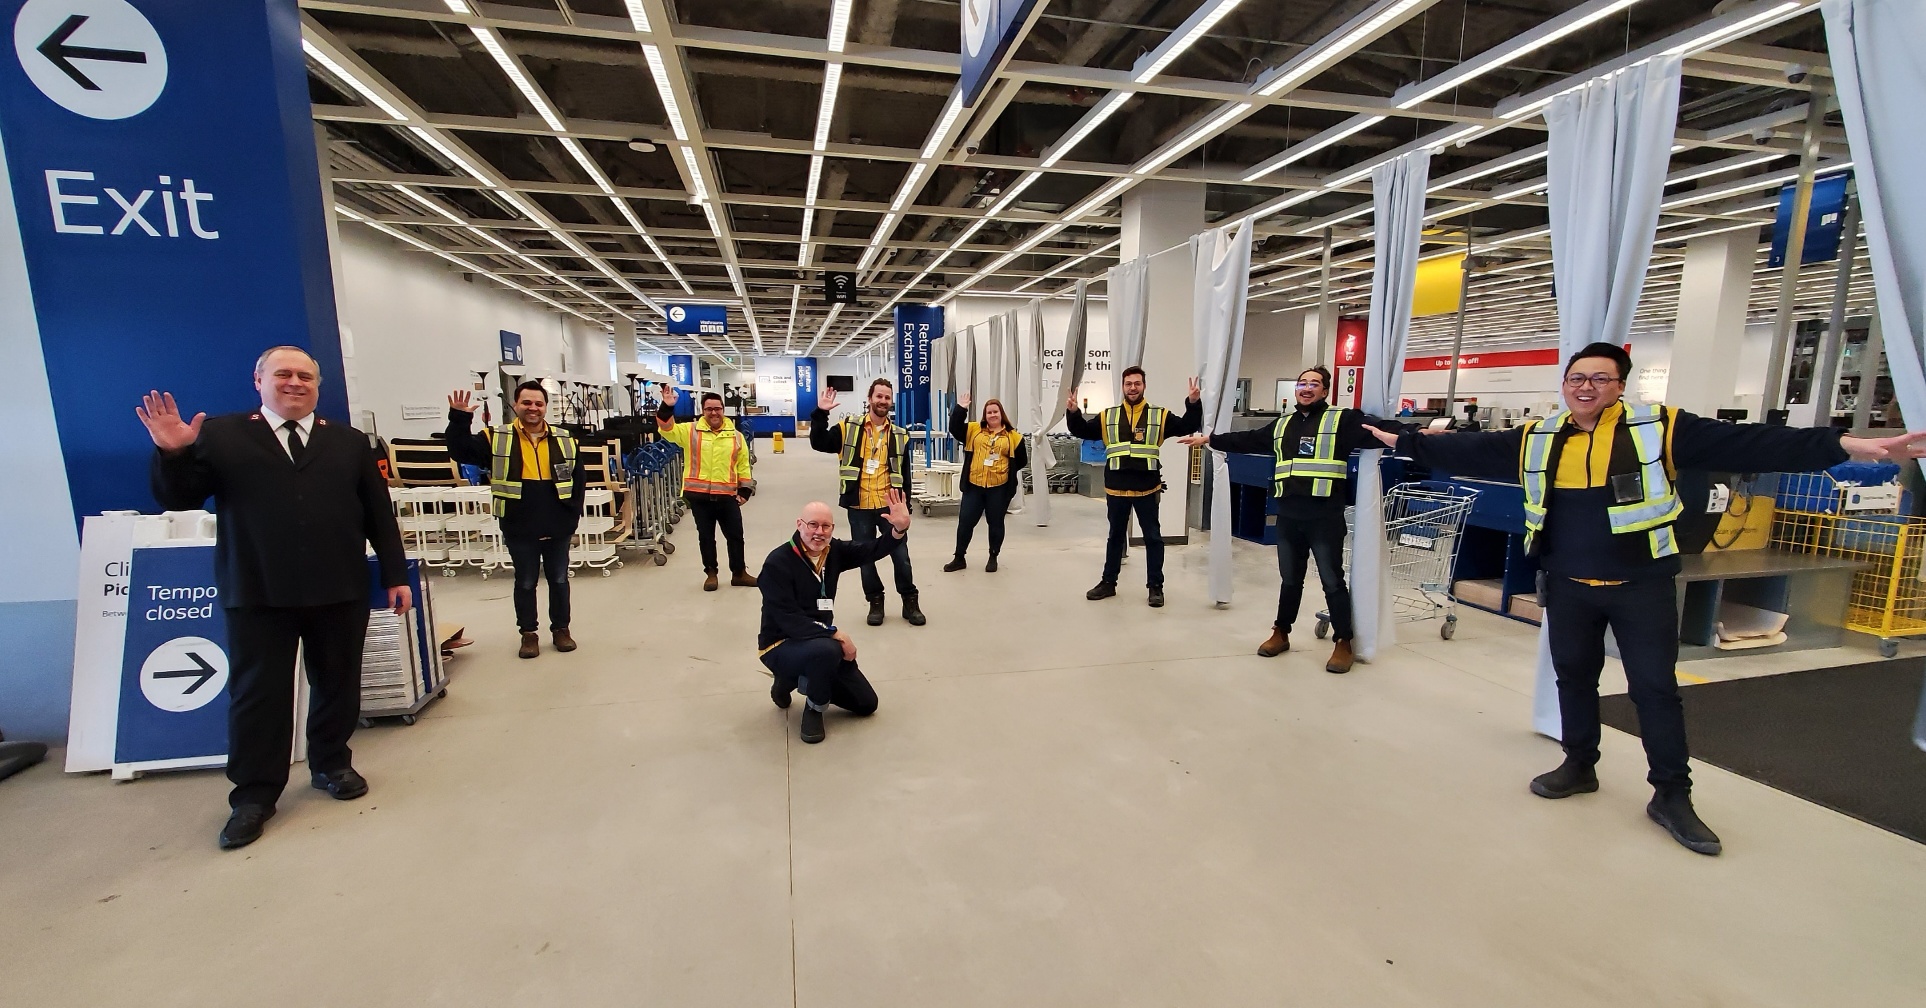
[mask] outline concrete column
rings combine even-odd
[[[1708,417],[1733,405],[1738,362],[1745,325],[1757,239],[1749,230],[1691,240],[1686,246],[1680,299],[1672,345],[1666,403]]]
[[[1192,236],[1205,228],[1203,184],[1172,182],[1146,182],[1135,187],[1124,196],[1121,256],[1123,261],[1151,255],[1148,271],[1149,307],[1143,362],[1147,377],[1147,400],[1181,413],[1189,379],[1195,372],[1193,324],[1193,268],[1185,247]],[[1161,451],[1164,479],[1171,492],[1164,496],[1160,509],[1160,521],[1166,543],[1184,544],[1190,522],[1189,448],[1168,440]]]
[[[624,371],[625,365],[636,364],[638,359],[638,340],[640,325],[633,323],[618,323],[614,339],[614,346],[617,370],[616,380],[615,405],[620,412],[634,413],[638,408],[629,395],[630,383],[628,375]]]

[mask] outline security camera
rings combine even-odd
[[[965,145],[966,154],[973,155],[978,154],[980,145],[973,142]]]
[[[1802,83],[1808,76],[1810,69],[1807,65],[1799,63],[1792,63],[1785,66],[1784,73],[1787,83],[1796,84]]]
[[[1775,131],[1769,127],[1761,126],[1751,131],[1751,139],[1758,144],[1765,144],[1771,141],[1776,135]]]

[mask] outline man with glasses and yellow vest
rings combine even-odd
[[[578,445],[570,435],[546,423],[547,395],[539,381],[525,381],[516,387],[512,404],[516,420],[473,435],[470,430],[473,408],[468,390],[457,390],[449,395],[450,410],[445,437],[450,454],[457,462],[485,467],[489,471],[492,505],[514,569],[513,601],[521,636],[519,658],[530,659],[540,655],[536,586],[545,576],[548,583],[550,627],[555,648],[563,653],[577,649],[570,632],[569,547],[581,514],[585,490],[585,474],[577,463]]]
[[[1367,428],[1375,419],[1357,410],[1329,406],[1330,371],[1318,366],[1303,371],[1297,378],[1292,409],[1266,427],[1243,431],[1194,435],[1182,440],[1192,446],[1207,445],[1220,451],[1273,456],[1275,461],[1273,491],[1278,500],[1276,531],[1281,582],[1276,619],[1270,637],[1258,647],[1258,655],[1270,658],[1289,650],[1289,633],[1300,607],[1308,559],[1315,558],[1330,618],[1334,648],[1325,671],[1341,674],[1351,670],[1353,629],[1351,601],[1343,570],[1347,460],[1356,449],[1380,447]]]
[[[1123,403],[1103,411],[1096,420],[1085,419],[1074,391],[1069,397],[1066,416],[1067,431],[1078,439],[1103,441],[1106,457],[1104,483],[1109,522],[1104,569],[1099,583],[1085,595],[1092,601],[1115,597],[1131,517],[1134,512],[1143,537],[1147,564],[1148,606],[1163,607],[1163,547],[1158,510],[1163,484],[1160,459],[1161,441],[1195,433],[1202,427],[1201,388],[1198,378],[1190,378],[1185,411],[1181,417],[1173,417],[1168,410],[1145,402],[1146,376],[1141,367],[1131,366],[1122,372]]]
[[[725,539],[732,572],[731,586],[757,587],[757,579],[746,570],[741,507],[754,493],[749,447],[743,434],[724,415],[724,398],[716,392],[703,392],[700,397],[702,421],[686,424],[676,424],[673,411],[679,395],[672,387],[665,387],[657,414],[658,429],[662,437],[682,449],[684,461],[683,495],[697,524],[700,550],[705,572],[704,592],[719,589],[715,533],[719,524]]]
[[[1822,470],[1852,457],[1866,459],[1917,458],[1926,432],[1879,439],[1851,437],[1834,428],[1795,428],[1708,420],[1673,407],[1621,403],[1632,360],[1624,348],[1596,342],[1571,356],[1562,381],[1565,408],[1548,417],[1507,431],[1373,436],[1416,461],[1456,475],[1523,483],[1527,549],[1543,572],[1541,597],[1556,675],[1565,759],[1559,767],[1531,780],[1531,792],[1555,800],[1599,789],[1595,771],[1601,738],[1598,691],[1608,627],[1617,641],[1655,791],[1646,813],[1687,849],[1712,856],[1721,852],[1721,842],[1693,809],[1684,719],[1676,681],[1678,626],[1675,578],[1682,569],[1672,525],[1684,511],[1674,486],[1678,470],[1798,472]]]
[[[869,387],[863,413],[831,424],[830,415],[838,400],[835,388],[825,388],[811,417],[810,444],[815,451],[839,455],[840,505],[850,518],[851,541],[859,544],[886,535],[890,492],[895,491],[907,499],[914,490],[909,435],[904,428],[893,423],[894,385],[886,378],[876,378]],[[899,539],[889,554],[905,620],[917,627],[927,624],[920,607],[918,590],[914,584],[906,539]],[[873,561],[861,566],[861,578],[869,609],[866,622],[873,627],[884,623],[885,588]]]

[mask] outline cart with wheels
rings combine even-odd
[[[1395,620],[1400,623],[1440,618],[1439,637],[1448,640],[1454,636],[1456,623],[1455,604],[1449,589],[1465,524],[1477,494],[1476,489],[1441,481],[1417,481],[1392,486],[1384,492],[1383,503],[1386,567]],[[1326,636],[1330,626],[1329,611],[1319,611],[1314,633],[1320,640]],[[1347,535],[1345,547],[1345,568],[1351,569],[1351,537]],[[1346,508],[1346,525],[1354,530],[1355,508]]]

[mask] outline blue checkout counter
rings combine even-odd
[[[767,437],[774,433],[781,433],[786,437],[794,437],[796,433],[796,417],[789,415],[747,415],[732,418],[740,431],[751,437]]]

